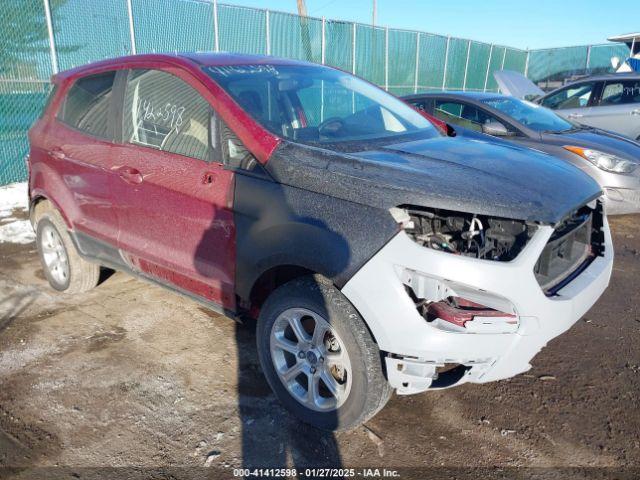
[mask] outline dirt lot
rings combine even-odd
[[[572,330],[554,341],[537,356],[532,371],[506,381],[408,397],[396,397],[365,428],[335,435],[320,433],[295,421],[279,406],[260,373],[250,325],[241,326],[186,299],[117,272],[88,294],[70,297],[57,294],[47,287],[33,245],[0,244],[0,468],[0,476],[86,478],[102,470],[85,470],[81,467],[139,467],[145,478],[180,478],[171,467],[210,467],[194,471],[197,478],[216,471],[214,478],[231,476],[235,466],[447,467],[506,467],[506,479],[517,476],[509,467],[540,467],[539,472],[551,472],[550,467],[589,467],[584,470],[611,479],[613,470],[635,468],[640,475],[640,319],[640,215],[612,220],[617,256],[612,284],[602,299]]]

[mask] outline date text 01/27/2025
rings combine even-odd
[[[359,469],[349,468],[306,468],[302,470],[294,468],[259,468],[255,469],[233,469],[233,476],[243,478],[249,477],[270,478],[302,478],[306,477],[315,478],[354,478],[358,477],[365,478],[399,478],[400,474],[397,470],[384,468],[363,468]]]

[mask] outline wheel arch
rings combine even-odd
[[[48,196],[42,192],[33,192],[29,201],[29,218],[30,222],[35,230],[35,218],[36,208],[46,202],[50,204],[52,208],[56,210],[61,216],[66,225],[67,229],[71,227],[69,220],[64,212],[60,207],[55,200],[53,200]]]
[[[263,271],[255,280],[246,299],[241,301],[247,314],[253,319],[257,319],[259,315],[260,309],[271,293],[281,286],[291,281],[301,277],[314,277],[317,281],[331,286],[341,293],[341,289],[327,276],[313,270],[313,269],[294,264],[282,264],[270,268]],[[373,331],[367,321],[346,296],[344,297],[358,313],[362,319],[374,342],[378,344],[376,337]]]
[[[295,264],[283,264],[269,268],[265,270],[255,278],[245,302],[253,314],[257,312],[271,293],[280,286],[290,281],[303,276],[312,276],[318,274],[311,269]]]

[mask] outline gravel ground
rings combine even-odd
[[[568,332],[553,341],[533,360],[534,369],[510,380],[406,397],[395,397],[366,427],[334,435],[316,431],[291,419],[271,394],[258,365],[251,325],[238,325],[179,296],[120,273],[113,274],[90,293],[69,297],[57,294],[47,286],[33,244],[0,243],[0,478],[106,478],[108,472],[97,467],[130,467],[112,472],[125,479],[124,471],[142,473],[141,478],[178,478],[190,474],[195,478],[232,477],[234,467],[374,467],[403,468],[403,475],[424,478],[424,471],[410,468],[430,467],[445,478],[461,478],[463,473],[480,478],[503,472],[506,478],[524,478],[511,467],[529,467],[527,479],[556,472],[559,478],[593,476],[637,479],[640,472],[640,310],[637,303],[640,286],[640,215],[612,219],[616,257],[612,285],[594,308]],[[557,469],[570,467],[570,475],[560,475]],[[473,471],[451,469],[473,467]]]

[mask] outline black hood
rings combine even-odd
[[[542,134],[541,140],[545,143],[562,146],[567,145],[575,146],[597,150],[607,153],[612,154],[631,161],[640,162],[640,144],[637,142],[626,137],[612,132],[596,129],[588,129],[582,129],[572,130],[565,133],[548,133]]]
[[[348,153],[343,153],[287,142],[280,145],[267,164],[267,169],[277,182],[384,209],[405,204],[554,224],[575,209],[600,195],[600,187],[588,176],[567,163],[545,154],[520,147],[461,137],[437,137],[415,141],[378,146],[374,149]]]

